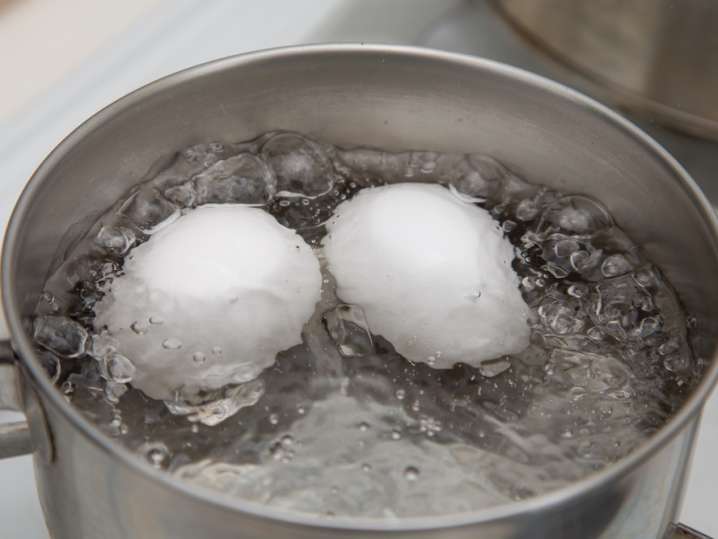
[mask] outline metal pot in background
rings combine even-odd
[[[42,506],[53,539],[126,539],[335,538],[558,539],[661,538],[673,533],[701,409],[718,375],[716,360],[686,404],[658,433],[625,459],[577,483],[536,498],[465,514],[385,521],[350,518],[327,519],[285,512],[188,485],[158,470],[100,432],[65,400],[47,377],[35,353],[27,326],[58,243],[140,180],[157,160],[193,143],[209,140],[238,141],[272,129],[298,130],[342,145],[366,143],[390,149],[424,148],[442,151],[477,152],[492,155],[526,178],[555,188],[591,195],[605,202],[619,223],[668,276],[707,337],[702,353],[714,358],[718,326],[718,223],[706,200],[686,173],[665,151],[634,126],[601,105],[561,85],[503,64],[430,50],[383,46],[328,45],[271,50],[217,61],[184,71],[138,90],[98,113],[63,141],[36,171],[17,205],[7,233],[2,259],[4,306],[17,360],[3,347],[0,369],[0,403],[24,409],[29,423],[0,430],[0,456],[32,450]]]
[[[713,0],[494,0],[511,22],[541,49],[593,83],[593,93],[636,113],[697,136],[718,140],[718,3]]]

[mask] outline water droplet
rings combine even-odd
[[[404,476],[407,481],[415,481],[418,479],[420,472],[418,468],[414,466],[409,466],[405,468],[404,472]]]
[[[359,425],[359,430],[363,432],[365,432],[369,430],[369,424],[365,422],[361,422]]]
[[[199,425],[195,423],[193,423],[190,429],[192,433],[197,434],[199,431]]]
[[[277,425],[279,421],[279,417],[278,416],[276,413],[273,413],[269,415],[268,419],[271,425]]]
[[[397,389],[395,393],[395,395],[398,400],[402,400],[405,398],[406,394],[405,390],[403,389]]]
[[[219,346],[214,346],[211,351],[213,355],[218,356],[222,355],[223,351],[221,347]]]
[[[204,353],[200,352],[195,352],[192,356],[192,358],[195,364],[200,365],[206,362],[206,357]]]
[[[370,472],[372,470],[372,466],[371,465],[367,463],[363,463],[361,467],[362,471],[366,472]]]
[[[299,406],[297,409],[297,413],[300,415],[304,415],[305,413],[305,408],[303,406]]]
[[[161,316],[155,315],[149,317],[149,323],[155,325],[160,325],[164,323],[164,319]]]
[[[112,352],[105,357],[104,362],[106,373],[108,379],[119,384],[124,384],[131,381],[135,373],[135,367],[128,358],[116,352]]]
[[[398,440],[402,438],[401,434],[398,430],[394,430],[391,432],[391,436],[392,440]]]
[[[168,350],[176,350],[181,348],[182,347],[182,343],[179,339],[175,338],[169,338],[165,340],[164,340],[162,344],[162,347]]]
[[[134,321],[130,326],[131,330],[135,333],[139,335],[143,335],[148,331],[149,327],[146,323],[138,321]]]
[[[151,442],[145,444],[140,448],[140,452],[144,454],[149,463],[156,468],[161,469],[165,469],[168,467],[170,460],[170,452],[166,445],[160,442]]]
[[[294,439],[291,435],[287,434],[280,439],[280,443],[282,447],[287,448],[291,447],[294,443]]]

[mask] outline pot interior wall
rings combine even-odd
[[[558,88],[529,76],[488,63],[477,69],[475,61],[410,55],[369,48],[361,50],[336,50],[310,54],[295,52],[278,59],[262,55],[231,59],[184,73],[144,89],[104,111],[75,133],[38,173],[18,241],[12,247],[14,286],[23,316],[31,314],[52,259],[63,238],[81,231],[83,225],[144,177],[157,161],[190,144],[212,140],[240,141],[273,129],[297,130],[342,145],[368,144],[389,149],[417,149],[476,152],[492,155],[525,178],[571,192],[588,194],[604,202],[627,232],[669,276],[690,312],[697,316],[703,332],[714,335],[718,318],[718,265],[715,239],[701,214],[702,208],[674,171],[648,144],[623,126]],[[705,341],[705,350],[713,350],[713,340]]]

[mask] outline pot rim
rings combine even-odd
[[[718,220],[711,205],[684,168],[660,145],[627,119],[591,98],[554,81],[518,68],[483,58],[419,47],[372,44],[338,44],[330,43],[273,48],[230,56],[194,66],[156,80],[118,99],[89,118],[62,140],[42,162],[31,177],[14,208],[6,230],[1,269],[2,275],[3,305],[15,348],[33,382],[66,419],[97,447],[135,471],[147,476],[173,490],[226,510],[243,512],[255,518],[280,521],[290,524],[325,529],[372,531],[413,531],[443,529],[502,520],[514,516],[546,510],[601,488],[629,473],[663,447],[692,419],[698,416],[703,405],[718,378],[718,360],[714,352],[712,363],[693,393],[674,416],[658,431],[627,456],[597,472],[557,490],[524,500],[458,514],[381,520],[373,518],[339,517],[327,518],[282,510],[192,485],[154,467],[98,429],[64,398],[45,373],[36,357],[31,340],[25,333],[17,306],[18,298],[12,286],[15,277],[10,258],[17,249],[18,237],[34,194],[55,167],[75,145],[115,115],[147,98],[188,80],[254,63],[296,56],[318,56],[330,54],[407,57],[419,62],[429,60],[496,74],[549,93],[587,109],[609,121],[613,126],[629,135],[670,168],[710,230],[714,257],[718,255]]]

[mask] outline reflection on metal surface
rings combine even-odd
[[[193,139],[242,140],[280,122],[284,128],[310,132],[343,145],[369,139],[379,147],[435,147],[439,150],[484,151],[540,182],[598,197],[613,209],[614,215],[667,273],[699,320],[717,324],[716,305],[704,299],[718,292],[717,226],[698,192],[665,153],[618,117],[558,85],[490,63],[426,50],[368,46],[322,46],[313,48],[276,50],[226,60],[182,73],[145,88],[104,110],[63,142],[38,171],[18,205],[8,232],[3,269],[6,308],[16,344],[41,398],[51,426],[56,459],[51,466],[36,458],[38,481],[49,524],[56,538],[99,537],[106,539],[153,535],[193,539],[199,529],[206,537],[235,538],[239,528],[246,537],[350,537],[496,538],[575,537],[602,539],[617,537],[660,537],[674,519],[699,411],[717,369],[669,423],[629,457],[583,481],[542,498],[463,516],[424,517],[386,524],[339,518],[320,521],[225,498],[178,483],[112,443],[79,416],[44,376],[21,320],[31,312],[58,241],[70,225],[109,205],[158,160]],[[662,238],[660,244],[647,242],[645,238]]]
[[[715,172],[718,168],[718,141],[691,136],[666,127],[657,115],[647,111],[640,115],[617,104],[608,89],[587,78],[584,74],[555,59],[552,55],[546,54],[527,39],[525,34],[516,30],[515,25],[509,24],[497,6],[496,0],[472,0],[456,8],[427,28],[419,40],[422,45],[436,48],[486,57],[520,67],[566,84],[591,95],[603,102],[616,105],[635,122],[660,142],[688,171],[699,184],[703,191],[715,205],[718,201],[718,182],[715,177]],[[718,40],[718,33],[713,30],[712,37]],[[718,115],[718,103],[713,111]],[[718,58],[713,63],[718,67]],[[696,51],[693,56],[701,56]],[[657,0],[645,0],[649,3]]]
[[[718,25],[718,3],[711,0],[601,0],[597,1],[551,0],[496,0],[499,7],[511,22],[544,52],[549,54],[572,69],[581,73],[608,93],[612,101],[637,113],[659,119],[663,123],[692,134],[718,139],[718,34],[715,30]]]
[[[671,534],[667,539],[712,539],[711,537],[682,524],[677,524]]]

